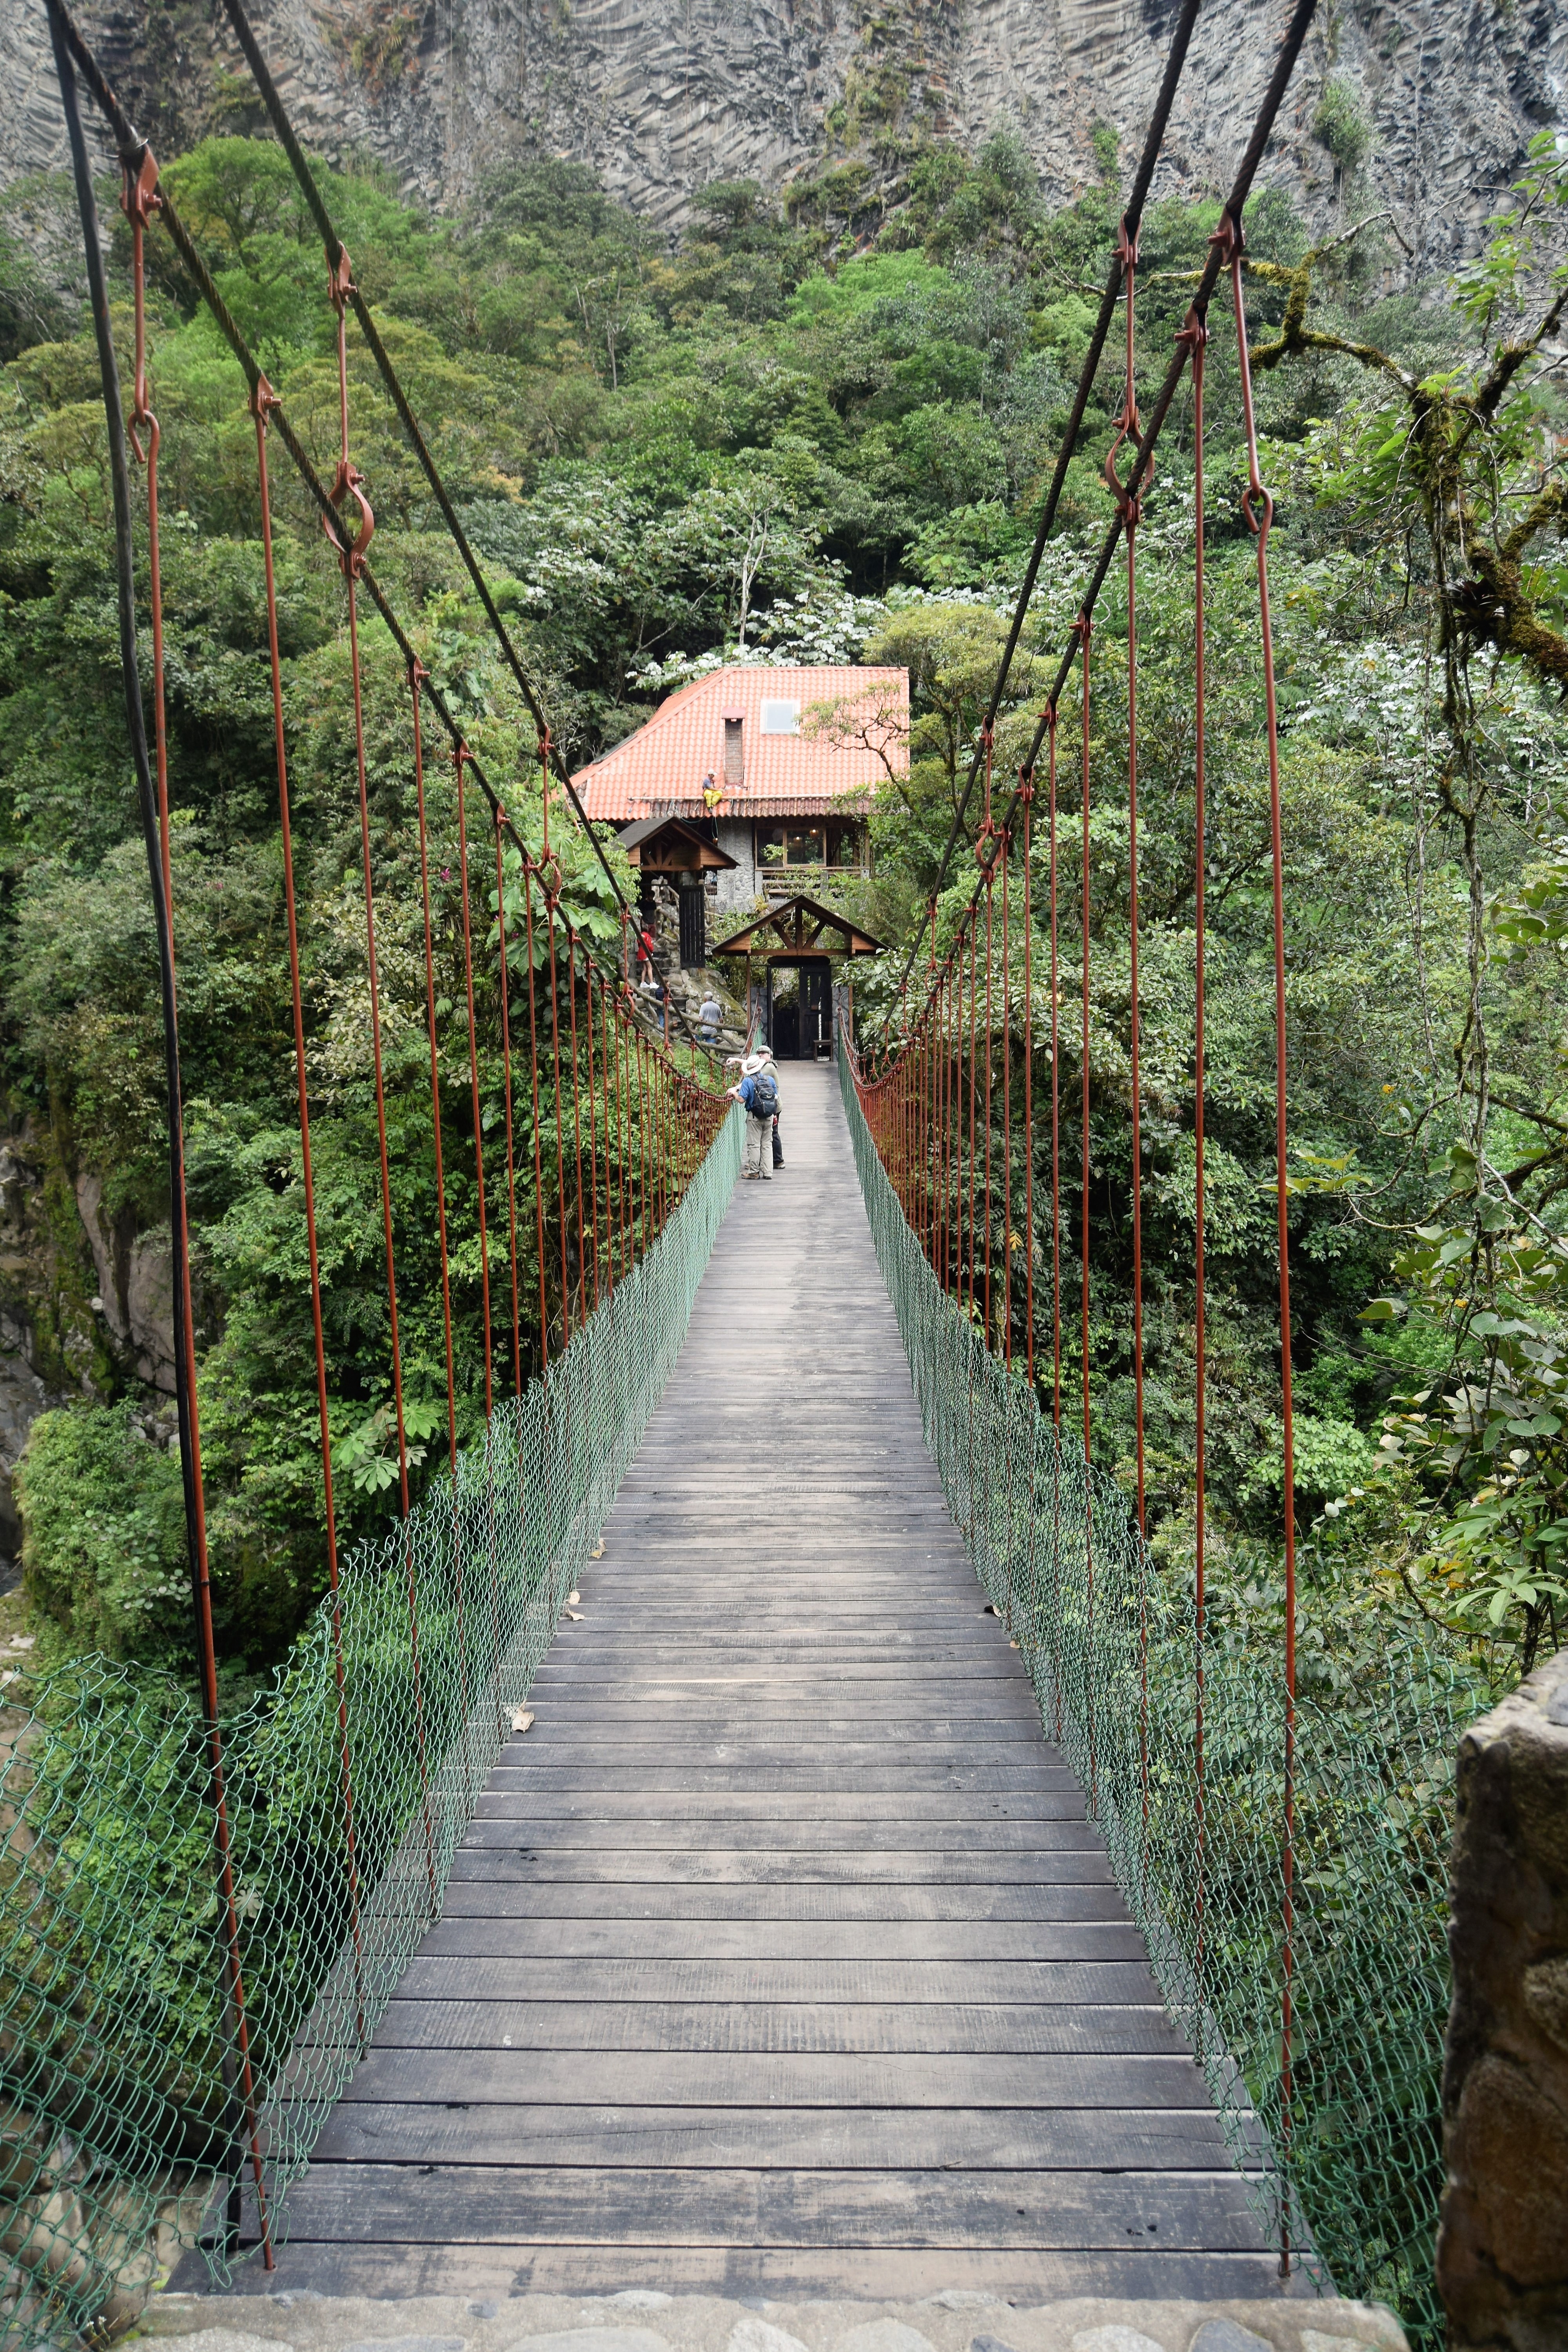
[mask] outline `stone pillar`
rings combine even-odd
[[[1568,1651],[1563,1651],[1466,1734],[1458,1752],[1449,1934],[1455,1979],[1444,2080],[1446,2186],[1437,2252],[1437,2275],[1455,2352],[1560,2352],[1568,2342]]]

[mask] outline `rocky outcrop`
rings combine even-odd
[[[974,144],[999,121],[1016,126],[1052,198],[1067,197],[1096,177],[1095,130],[1115,133],[1125,173],[1141,142],[1168,44],[1173,0],[253,0],[252,13],[297,124],[326,153],[372,150],[393,168],[407,192],[437,207],[464,200],[495,163],[540,149],[588,163],[614,192],[673,231],[705,183],[744,176],[773,186],[859,156],[873,176],[897,174],[897,151],[922,132]],[[1549,0],[1489,0],[1465,10],[1422,0],[1354,0],[1321,8],[1259,184],[1285,185],[1318,224],[1390,205],[1418,274],[1442,268],[1469,248],[1536,130],[1565,120],[1568,14]],[[200,0],[84,0],[79,14],[150,131],[177,145],[202,128],[248,121],[231,74],[240,61]],[[1286,13],[1280,0],[1212,0],[1199,23],[1159,185],[1196,195],[1226,187],[1268,73]],[[0,70],[12,100],[0,117],[0,180],[64,161],[42,0],[17,0],[0,13]],[[1352,135],[1331,152],[1321,100],[1329,86]]]
[[[79,1174],[75,1181],[75,1200],[98,1274],[99,1290],[89,1306],[104,1320],[116,1343],[116,1351],[141,1381],[173,1396],[175,1388],[173,1322],[173,1269],[171,1239],[166,1226],[144,1232],[130,1217],[111,1218],[104,1211],[102,1181],[94,1174]]]
[[[1533,1674],[1460,1743],[1452,1877],[1453,2000],[1444,2084],[1445,2150],[1448,2175],[1437,2252],[1437,2281],[1447,2308],[1452,2352],[1552,2352],[1568,2341],[1568,1655],[1567,1650]]]

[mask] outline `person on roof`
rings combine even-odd
[[[728,1092],[742,1103],[747,1116],[742,1174],[744,1181],[772,1181],[772,1144],[773,1123],[779,1106],[778,1089],[771,1055],[765,1048],[747,1055],[742,1063],[742,1079]]]

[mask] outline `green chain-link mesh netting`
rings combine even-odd
[[[1292,2085],[1287,2120],[1281,2071],[1284,1677],[1255,1652],[1205,1643],[1201,1830],[1195,1733],[1195,1616],[1191,1591],[1174,1589],[1152,1563],[1120,1487],[1087,1463],[1076,1434],[1058,1434],[1019,1371],[1008,1371],[936,1279],[882,1166],[843,1055],[840,1081],[877,1253],[899,1318],[928,1443],[978,1572],[1030,1667],[1046,1729],[1086,1786],[1120,1890],[1142,1932],[1167,2004],[1193,2046],[1263,2228],[1345,2293],[1392,2304],[1424,2352],[1444,2340],[1431,2267],[1442,2179],[1439,2084],[1448,1995],[1446,1926],[1453,1757],[1461,1731],[1489,1700],[1417,1649],[1390,1654],[1381,1681],[1331,1709],[1297,1700]]]
[[[354,1868],[349,1863],[332,1614],[323,1603],[266,1695],[221,1727],[263,2190],[271,2222],[436,1908],[458,1842],[674,1363],[741,1157],[741,1112],[732,1111],[662,1235],[526,1395],[496,1410],[485,1444],[461,1456],[458,1480],[438,1479],[405,1525],[345,1559],[339,1586]],[[193,1696],[163,1677],[89,1659],[37,1681],[31,1711],[0,1711],[0,2344],[28,2343],[127,2317],[183,2247],[201,2242],[215,2277],[227,2275],[236,2168],[244,2176],[243,2235],[255,2238],[258,2209],[239,2101],[204,1727]]]

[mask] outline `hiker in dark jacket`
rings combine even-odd
[[[728,1091],[741,1102],[747,1114],[742,1175],[745,1181],[771,1181],[773,1125],[778,1106],[778,1092],[771,1055],[757,1051],[742,1060],[741,1081]]]

